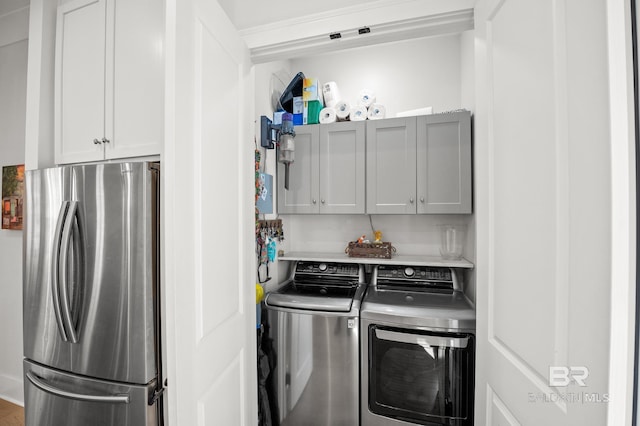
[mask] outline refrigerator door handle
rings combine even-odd
[[[70,201],[63,227],[60,248],[60,266],[58,279],[60,292],[60,299],[62,310],[62,319],[68,334],[68,341],[74,343],[78,343],[78,336],[72,316],[70,304],[68,276],[68,261],[69,247],[72,236],[72,231],[77,228],[76,220],[78,208],[78,201]],[[75,236],[80,239],[80,234]]]
[[[37,376],[30,371],[25,374],[26,376],[31,383],[39,389],[47,393],[57,396],[65,398],[88,402],[120,403],[128,404],[130,401],[129,395],[124,394],[116,395],[92,395],[82,394],[66,391],[49,384],[43,379]]]
[[[62,237],[62,230],[69,207],[69,201],[64,201],[61,206],[54,234],[54,248],[52,264],[51,286],[51,290],[56,321],[62,340],[66,342],[69,340],[63,323],[60,295],[60,283],[59,279],[60,259],[61,250],[60,249]]]

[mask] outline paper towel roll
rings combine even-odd
[[[348,120],[351,107],[349,103],[345,101],[338,101],[334,106],[338,120],[345,121],[343,120]]]
[[[325,107],[320,111],[319,118],[319,122],[322,124],[326,124],[333,123],[337,121],[336,110],[333,108],[329,107]]]
[[[363,105],[357,105],[359,106],[352,107],[349,114],[349,119],[352,121],[363,121],[367,119],[368,111],[367,107]]]
[[[336,83],[332,81],[333,82],[328,82],[323,85],[322,88],[325,106],[330,107],[335,107],[336,103],[341,99],[340,93],[338,87]]]
[[[368,119],[374,120],[377,119],[381,119],[385,118],[386,114],[386,108],[381,104],[374,103],[369,107],[368,112]]]
[[[359,94],[358,100],[358,104],[363,105],[367,107],[369,107],[376,101],[376,97],[375,93],[371,90],[367,89],[362,89]]]

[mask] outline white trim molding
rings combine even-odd
[[[421,37],[457,33],[472,29],[474,24],[473,11],[474,0],[436,0],[427,2],[420,0],[378,0],[366,4],[347,7],[328,12],[306,16],[302,18],[285,20],[241,31],[241,35],[249,48],[253,63],[262,63],[277,60],[283,60],[301,56],[315,55],[331,51]],[[359,30],[365,27],[369,29],[369,33],[359,34]],[[331,39],[330,34],[340,33],[341,38]]]
[[[636,237],[635,132],[634,99],[632,51],[631,15],[630,0],[607,0],[609,85],[611,166],[611,307],[609,387],[610,403],[608,410],[608,425],[630,425],[632,420],[633,400],[633,386],[634,356],[636,255]]]

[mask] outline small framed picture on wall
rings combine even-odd
[[[24,184],[24,165],[15,165],[13,166],[4,166],[2,169],[2,229],[19,230],[23,229],[23,206]]]

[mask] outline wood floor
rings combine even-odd
[[[24,426],[24,411],[23,407],[13,404],[4,400],[0,399],[0,426]]]

